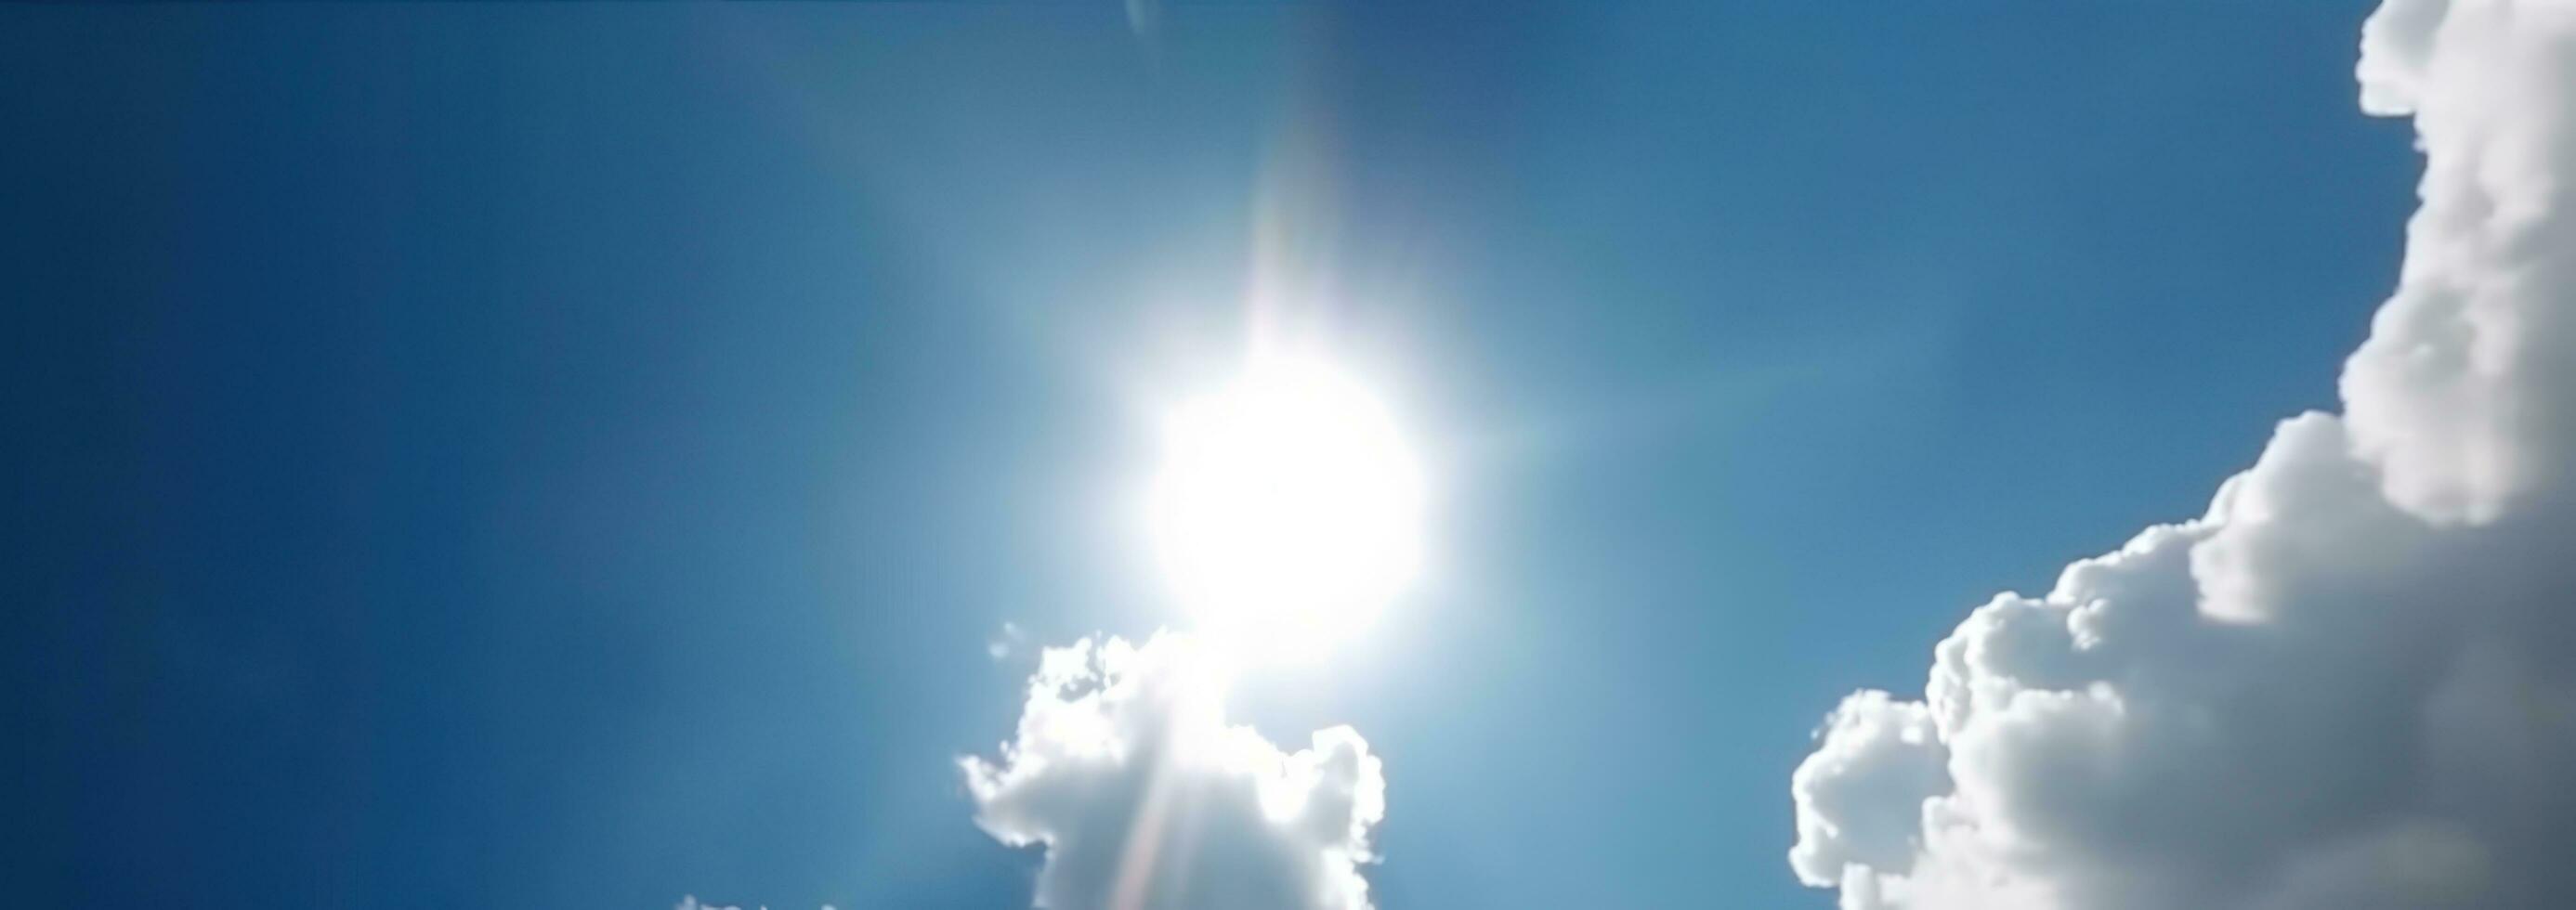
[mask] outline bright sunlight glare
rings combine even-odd
[[[1389,410],[1364,386],[1320,359],[1257,358],[1233,384],[1174,409],[1163,428],[1163,461],[1148,498],[1155,555],[1185,603],[1211,637],[1234,647],[1274,654],[1307,655],[1358,632],[1418,575],[1423,559],[1426,491],[1421,467]]]

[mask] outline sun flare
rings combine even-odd
[[[1391,411],[1364,385],[1322,360],[1273,357],[1255,360],[1232,384],[1173,409],[1163,428],[1161,467],[1149,494],[1151,532],[1157,558],[1184,603],[1215,638],[1268,652],[1306,654],[1356,633],[1419,575],[1423,558],[1426,490],[1422,467]]]

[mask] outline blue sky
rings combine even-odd
[[[32,904],[666,906],[684,894],[779,907],[1025,907],[1037,858],[977,831],[954,761],[1009,736],[1028,666],[984,652],[1006,621],[1040,644],[1170,623],[1147,573],[1100,517],[1146,455],[1129,394],[1136,369],[1231,336],[1262,186],[1293,156],[1313,175],[1291,185],[1336,312],[1400,384],[1432,444],[1463,453],[1441,524],[1444,580],[1324,667],[1248,680],[1235,711],[1277,740],[1349,722],[1386,761],[1390,805],[1371,879],[1382,907],[1830,906],[1790,877],[1788,780],[1825,712],[1855,686],[1919,691],[1928,648],[1996,590],[2044,590],[2067,560],[2114,548],[2144,524],[2195,516],[2282,416],[2336,405],[2334,375],[2392,285],[2419,162],[2405,123],[2363,118],[2351,100],[2359,4],[1600,4],[1549,10],[1183,4],[1142,41],[1115,4],[0,9],[1,287],[10,424],[13,727],[22,746],[12,892]]]

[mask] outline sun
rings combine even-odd
[[[1422,572],[1427,491],[1422,466],[1392,413],[1366,386],[1322,358],[1256,357],[1231,384],[1172,409],[1163,426],[1161,462],[1147,500],[1155,558],[1204,633],[1235,646],[1272,654],[1310,655],[1361,630]]]

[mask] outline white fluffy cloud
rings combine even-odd
[[[1316,732],[1309,748],[1286,753],[1246,727],[1228,725],[1223,717],[1219,673],[1193,639],[1167,632],[1138,647],[1116,638],[1044,651],[1016,735],[996,761],[970,757],[961,762],[983,829],[1012,846],[1043,845],[1047,855],[1036,885],[1036,905],[1053,910],[1367,910],[1372,906],[1359,866],[1373,861],[1369,833],[1385,814],[1382,766],[1355,732],[1343,726]]]
[[[1799,833],[1790,864],[1809,885],[1840,888],[1845,908],[2243,908],[2247,910],[2576,907],[2576,532],[2576,1],[2390,0],[2365,25],[2359,74],[2365,111],[2414,118],[2426,165],[2399,286],[2342,374],[2343,415],[2307,414],[2283,423],[2254,467],[2223,484],[2202,519],[2148,529],[2120,551],[2070,566],[2046,597],[2001,596],[1974,611],[1937,649],[1923,701],[1860,692],[1837,709],[1791,783]]]

